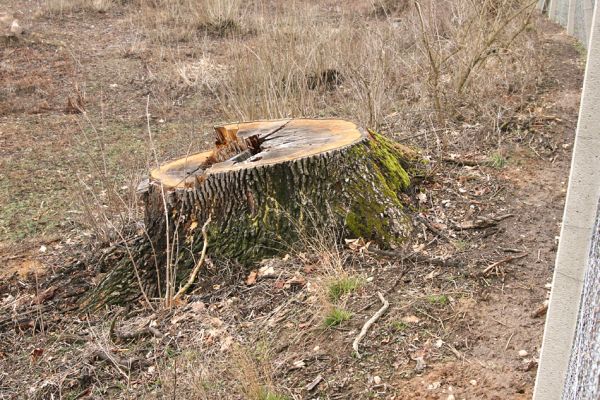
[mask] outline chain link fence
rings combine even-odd
[[[599,204],[591,247],[588,265],[583,285],[583,290],[576,332],[563,393],[563,400],[600,399],[600,204]]]

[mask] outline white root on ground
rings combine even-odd
[[[386,311],[389,307],[389,303],[383,296],[379,291],[377,294],[383,305],[363,326],[360,332],[355,339],[352,346],[357,358],[361,359],[361,355],[359,352],[358,347],[360,342],[364,337],[367,333],[369,329]]]

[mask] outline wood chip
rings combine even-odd
[[[322,375],[319,374],[312,382],[307,385],[306,385],[305,389],[308,391],[311,391],[315,389],[323,380],[323,379]]]

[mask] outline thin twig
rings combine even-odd
[[[379,291],[377,294],[383,305],[363,326],[360,332],[354,341],[352,346],[354,351],[356,355],[360,360],[361,355],[359,352],[358,347],[360,342],[364,337],[367,333],[368,329],[382,316],[389,307],[389,303],[383,296]]]
[[[166,245],[165,249],[166,257],[166,269],[165,273],[166,277],[165,298],[166,305],[170,307],[170,302],[172,290],[171,284],[171,263],[172,259],[171,246],[171,242],[169,226],[169,215],[165,193],[165,188],[162,182],[160,183],[161,195],[161,199],[163,204],[165,221],[165,233]],[[156,167],[158,168],[159,164],[156,148],[154,144],[150,123],[149,102],[150,97],[148,94],[146,105],[146,115],[147,131],[151,148],[153,154]]]
[[[523,258],[527,256],[527,253],[515,256],[511,256],[503,259],[491,264],[487,267],[481,272],[481,275],[485,275],[493,269],[504,263],[505,263],[518,259]]]
[[[202,228],[202,233],[204,241],[200,259],[194,268],[188,279],[187,283],[182,287],[178,291],[173,298],[173,300],[177,300],[184,294],[185,294],[194,282],[198,273],[204,262],[206,254],[208,243],[207,227],[211,221],[211,214],[208,218]]]
[[[464,262],[457,258],[449,258],[445,259],[440,257],[429,257],[424,255],[417,252],[413,252],[407,255],[403,255],[400,251],[394,251],[375,249],[369,249],[369,251],[377,255],[387,257],[394,258],[401,262],[408,261],[412,261],[418,263],[427,263],[440,266],[447,267],[459,268],[464,266]]]

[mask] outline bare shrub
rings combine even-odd
[[[482,2],[442,0],[434,1],[410,2],[410,7],[402,7],[402,18],[385,18],[377,23],[367,24],[355,15],[341,13],[335,20],[322,18],[319,10],[309,5],[300,6],[293,12],[284,12],[271,17],[268,24],[260,25],[257,38],[250,42],[238,40],[229,47],[230,59],[244,61],[233,63],[224,85],[217,90],[224,112],[229,118],[242,119],[336,115],[357,120],[362,124],[376,128],[382,125],[434,124],[441,126],[453,121],[472,121],[497,114],[496,99],[503,95],[516,93],[532,79],[536,66],[521,54],[533,51],[526,38],[521,41],[521,35],[529,30],[534,4],[524,0],[487,0]],[[335,84],[315,85],[316,79],[329,71],[336,71]]]
[[[99,127],[84,113],[83,118],[79,120],[81,133],[80,140],[81,155],[88,163],[86,167],[88,173],[77,172],[80,187],[78,201],[81,212],[75,220],[87,231],[94,235],[100,245],[122,240],[124,236],[130,236],[127,230],[136,229],[136,222],[141,220],[142,212],[138,206],[136,191],[137,185],[141,178],[141,165],[123,165],[121,173],[114,173],[112,164],[115,160],[112,160],[103,138],[103,128]]]
[[[223,36],[240,31],[244,25],[243,20],[242,0],[139,0],[137,7],[139,8],[138,21],[148,35],[153,39],[162,43],[184,42],[193,40],[205,35]]]
[[[405,43],[400,32],[387,24],[381,27],[366,26],[351,16],[344,16],[334,26],[328,19],[321,19],[313,8],[306,6],[302,12],[274,17],[271,24],[263,27],[261,33],[251,46],[238,42],[231,45],[232,58],[245,61],[231,66],[231,72],[219,94],[226,113],[230,118],[248,119],[296,116],[352,115],[371,126],[376,126],[383,113],[393,107],[394,94],[398,90],[397,77],[402,75],[404,61],[397,47]]]
[[[497,77],[492,75],[500,72],[509,65],[513,66],[519,61],[514,59],[512,50],[515,40],[530,24],[535,2],[519,0],[488,0],[481,2],[474,2],[467,0],[415,2],[415,18],[418,22],[419,29],[415,33],[415,41],[426,58],[427,69],[422,71],[427,77],[427,87],[433,105],[439,116],[452,113],[466,101],[474,105],[481,100],[482,89],[487,89],[486,84],[499,82]]]
[[[382,16],[387,17],[402,13],[410,8],[411,4],[411,0],[371,0],[373,12],[376,16]]]

